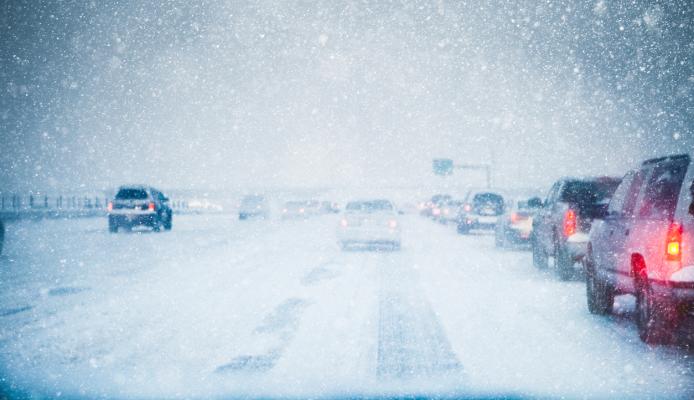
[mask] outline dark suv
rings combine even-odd
[[[172,227],[172,210],[168,204],[169,200],[164,194],[154,188],[142,186],[125,186],[120,187],[114,199],[108,205],[108,219],[110,232],[117,232],[120,227],[129,230],[135,226],[146,226],[151,228],[155,231],[160,231],[161,229],[170,230]]]
[[[634,294],[636,298],[636,320],[640,338],[647,343],[667,343],[673,339],[675,330],[688,315],[690,319],[694,310],[694,253],[691,248],[694,241],[694,169],[689,154],[645,161],[639,168],[627,173],[610,203],[605,219],[596,223],[591,231],[587,254],[584,260],[588,306],[590,312],[596,314],[607,314],[611,312],[615,294]]]
[[[553,264],[560,279],[565,280],[569,279],[574,273],[574,264],[584,256],[588,241],[588,235],[593,219],[602,217],[606,211],[609,200],[620,182],[618,178],[607,177],[580,178],[565,178],[556,182],[551,188],[541,210],[538,211],[533,220],[532,239],[533,263],[537,268],[544,269],[549,266],[549,256],[554,260]]]
[[[493,191],[483,190],[481,191],[472,191],[468,193],[461,207],[459,207],[456,213],[457,231],[460,234],[467,234],[474,229],[479,229],[494,230],[499,219],[505,210],[505,201],[502,195]]]

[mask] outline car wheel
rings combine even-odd
[[[503,248],[506,247],[506,238],[504,233],[500,233],[498,229],[496,230],[495,231],[495,247],[499,248]]]
[[[676,310],[674,306],[664,299],[658,299],[653,292],[645,276],[639,279],[637,283],[636,294],[636,322],[640,339],[644,342],[650,344],[667,344],[672,342],[675,325],[675,320]]]
[[[567,251],[558,241],[555,245],[555,250],[554,255],[556,271],[560,280],[565,281],[569,280],[573,275],[573,263]]]
[[[548,256],[546,252],[542,249],[540,244],[535,236],[533,236],[532,243],[532,249],[533,263],[536,268],[543,270],[548,268]]]
[[[583,262],[586,273],[586,285],[587,303],[590,314],[602,315],[606,315],[612,312],[614,301],[614,292],[607,282],[602,282],[597,275],[592,262],[585,259]]]
[[[164,223],[164,229],[168,231],[170,231],[172,228],[172,213],[168,213],[168,216]]]
[[[118,229],[118,225],[114,222],[110,220],[109,219],[108,229],[110,233],[117,233]]]
[[[162,222],[159,216],[158,218],[154,219],[156,220],[152,223],[152,230],[155,232],[161,232]]]

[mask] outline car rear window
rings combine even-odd
[[[577,204],[589,204],[604,205],[608,204],[610,199],[614,193],[620,182],[619,180],[605,180],[603,181],[571,181],[567,183],[562,192],[560,201]]]
[[[346,209],[348,211],[373,212],[378,211],[387,211],[393,209],[392,205],[389,201],[385,200],[376,200],[374,201],[369,201],[351,202],[347,204]]]
[[[144,189],[132,188],[123,188],[118,191],[115,198],[121,200],[140,200],[147,199],[148,196],[147,193]]]
[[[643,217],[660,216],[671,219],[674,215],[680,190],[686,173],[688,162],[673,162],[671,163],[664,163],[655,167],[651,176],[648,181],[643,198],[639,207],[639,215]]]
[[[504,204],[504,200],[502,196],[498,194],[494,193],[477,193],[473,198],[472,204],[474,208],[489,206],[493,207],[499,212],[503,210]]]

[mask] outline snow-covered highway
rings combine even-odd
[[[692,398],[694,394],[694,362],[691,351],[679,346],[648,347],[639,340],[633,321],[633,299],[618,298],[614,317],[597,317],[587,313],[583,281],[559,282],[552,273],[534,270],[529,251],[495,249],[489,235],[460,236],[452,229],[415,215],[402,216],[402,250],[397,252],[341,251],[335,237],[338,216],[322,216],[305,221],[255,220],[239,222],[234,215],[176,216],[172,232],[108,234],[104,218],[9,222],[4,253],[0,259],[0,385],[6,392],[119,397],[207,397],[213,395],[332,395],[402,393],[441,394],[470,393],[561,397],[653,397]]]

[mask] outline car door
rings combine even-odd
[[[631,187],[635,173],[634,171],[630,171],[625,176],[615,192],[609,203],[607,214],[602,220],[595,220],[592,226],[591,239],[592,256],[594,261],[599,269],[606,272],[610,275],[614,273],[616,268],[615,255],[622,249],[623,243],[615,232],[621,231],[622,227],[625,223],[625,216],[623,212],[624,204]]]
[[[693,276],[688,274],[694,274],[694,252],[691,247],[694,246],[694,166],[690,165],[688,174],[683,184],[678,204],[678,208],[675,220],[682,224],[682,240],[681,247],[682,249],[680,267],[685,271],[679,275]]]
[[[539,210],[534,221],[533,230],[539,245],[546,251],[550,248],[552,225],[552,213],[555,206],[557,194],[561,185],[561,182],[556,182],[551,188],[541,210]]]

